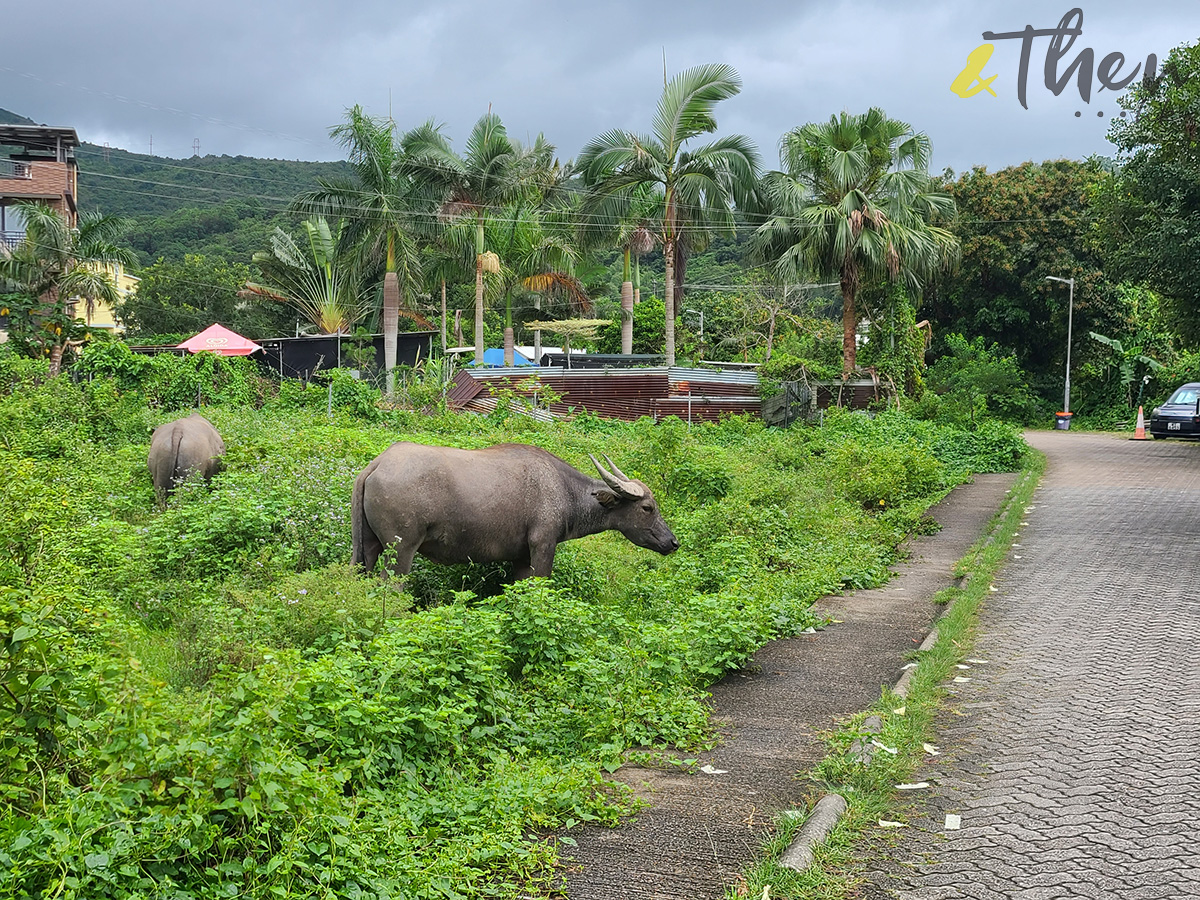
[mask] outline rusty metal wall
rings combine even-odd
[[[492,407],[488,386],[503,386],[530,397],[536,392],[544,398],[548,392],[559,397],[549,404],[553,415],[565,416],[584,411],[600,416],[630,421],[645,416],[657,420],[670,415],[692,421],[715,421],[725,414],[759,414],[758,377],[754,372],[654,367],[635,369],[588,369],[568,370],[557,367],[523,368],[465,370],[457,375],[448,398],[455,408],[485,410]]]

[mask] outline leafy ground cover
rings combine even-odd
[[[630,751],[699,748],[711,741],[704,690],[765,642],[813,625],[810,603],[824,593],[878,583],[929,504],[972,472],[1014,468],[1026,449],[1018,433],[998,425],[962,432],[896,414],[827,416],[824,427],[775,431],[743,418],[691,429],[679,421],[620,423],[586,417],[552,425],[502,413],[491,418],[377,409],[349,389],[329,417],[327,392],[265,387],[234,367],[203,377],[168,357],[149,373],[47,382],[39,365],[0,355],[0,846],[0,893],[16,897],[473,897],[554,895],[561,885],[556,848],[579,822],[615,823],[633,802],[604,778]],[[350,490],[367,461],[398,439],[476,447],[507,440],[539,444],[587,471],[587,452],[602,452],[652,487],[683,548],[669,558],[649,554],[610,533],[561,546],[553,578],[506,585],[503,567],[417,565],[405,585],[365,577],[348,567]],[[185,397],[221,388],[205,411],[229,446],[226,471],[210,487],[188,485],[158,511],[145,462],[151,426],[178,416]]]

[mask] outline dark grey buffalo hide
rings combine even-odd
[[[197,412],[188,417],[163,424],[153,431],[148,461],[156,496],[160,504],[164,504],[168,495],[181,482],[193,474],[199,474],[208,482],[221,469],[225,446],[221,436],[209,421]]]
[[[357,478],[352,499],[353,560],[370,572],[387,546],[394,547],[396,556],[392,570],[407,575],[417,552],[439,563],[513,561],[515,578],[550,575],[558,543],[607,530],[617,530],[636,545],[667,555],[679,548],[679,543],[662,517],[652,493],[644,483],[627,477],[610,461],[606,470],[592,455],[601,479],[590,478],[546,450],[529,445],[501,444],[476,451],[399,442],[382,452]]]

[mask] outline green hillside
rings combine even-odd
[[[186,253],[195,253],[232,262],[248,263],[254,251],[264,249],[275,226],[289,227],[294,223],[284,210],[296,194],[316,187],[320,178],[336,178],[348,170],[347,163],[325,163],[210,155],[182,160],[150,156],[84,143],[78,150],[80,208],[129,217],[136,223],[126,237],[147,265],[160,257],[180,261]]]
[[[82,208],[131,217],[167,215],[183,208],[200,208],[220,206],[231,200],[248,201],[272,212],[282,211],[293,196],[302,191],[316,187],[318,178],[335,178],[349,171],[346,163],[309,162],[222,155],[176,159],[146,155],[84,143],[78,150],[80,204]]]
[[[29,119],[0,107],[0,124],[25,125],[36,125],[37,123]]]
[[[290,228],[293,219],[284,213],[289,202],[297,193],[317,187],[318,179],[340,177],[349,171],[345,162],[312,162],[220,155],[176,159],[140,154],[84,142],[76,151],[79,171],[78,199],[81,210],[124,216],[135,221],[127,237],[145,265],[161,257],[181,261],[186,252],[247,264],[253,252],[266,247],[272,230],[278,225]],[[0,107],[0,124],[38,124],[23,116]]]

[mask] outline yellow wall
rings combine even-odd
[[[88,325],[94,327],[108,329],[116,333],[123,332],[123,327],[115,319],[112,309],[105,302],[97,300],[94,305],[91,317],[87,320],[85,303],[80,302],[76,304],[75,315],[80,318],[84,318]],[[140,278],[129,275],[120,264],[105,264],[104,269],[113,278],[119,294],[124,298],[136,291]]]

